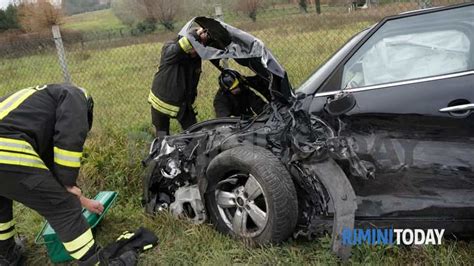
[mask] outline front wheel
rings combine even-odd
[[[208,180],[208,188],[205,195],[208,212],[212,222],[220,232],[249,240],[258,244],[277,243],[284,241],[292,234],[297,221],[298,211],[298,205],[295,188],[290,175],[284,166],[271,152],[256,146],[242,146],[225,151],[217,156],[211,163],[207,172]]]

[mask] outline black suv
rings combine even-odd
[[[232,58],[272,82],[269,88],[274,98],[263,113],[250,120],[233,118],[205,121],[180,134],[155,140],[146,163],[149,169],[145,179],[145,206],[149,214],[168,207],[176,216],[184,215],[199,223],[209,219],[219,231],[259,243],[283,241],[292,235],[312,235],[332,229],[334,250],[343,256],[346,251],[338,239],[343,228],[369,225],[409,228],[443,228],[452,233],[470,233],[474,229],[474,39],[474,3],[411,12],[387,18],[356,35],[292,94],[283,69],[258,39],[226,24],[209,19],[197,18],[186,25],[181,34],[194,22],[207,28],[217,41],[215,47],[197,47],[201,57],[215,61],[224,58]],[[241,46],[240,53],[228,47]]]

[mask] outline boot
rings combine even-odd
[[[104,265],[105,260],[102,249],[99,246],[95,245],[84,255],[84,257],[78,261],[78,266],[83,266]]]
[[[126,252],[122,254],[117,258],[109,259],[105,253],[104,255],[104,250],[100,248],[96,248],[94,254],[86,259],[78,261],[79,266],[91,266],[95,265],[106,266],[133,266],[137,265],[138,259],[138,255],[136,251],[132,250]]]

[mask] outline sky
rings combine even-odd
[[[1,9],[5,9],[11,1],[12,0],[0,0],[0,7]]]

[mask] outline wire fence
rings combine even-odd
[[[129,28],[94,32],[86,32],[62,30],[62,38],[65,54],[64,62],[58,59],[58,52],[51,32],[25,35],[13,38],[6,37],[0,38],[0,96],[31,85],[63,82],[65,78],[61,65],[66,64],[72,83],[88,89],[94,97],[96,104],[96,130],[118,129],[127,131],[132,128],[151,129],[150,107],[146,100],[154,74],[157,70],[161,48],[163,41],[174,38],[182,25],[189,17],[181,20],[177,23],[175,33],[159,28],[150,34],[138,34]],[[255,22],[246,13],[225,11],[222,18],[225,22],[251,33],[263,41],[287,71],[292,84],[296,88],[354,34],[372,25],[384,17],[429,6],[439,6],[457,3],[463,1],[431,1],[427,4],[427,0],[413,1],[384,1],[355,2],[350,3],[333,1],[330,5],[322,3],[320,15],[313,4],[304,10],[296,4],[270,7],[257,12]],[[217,81],[218,71],[208,62],[204,62],[202,75],[198,89],[198,120],[205,120],[214,117],[212,101],[218,86]],[[215,13],[212,8],[206,15]],[[231,67],[239,68],[231,62]],[[175,123],[172,128],[178,129]],[[251,74],[240,69],[245,74]]]

